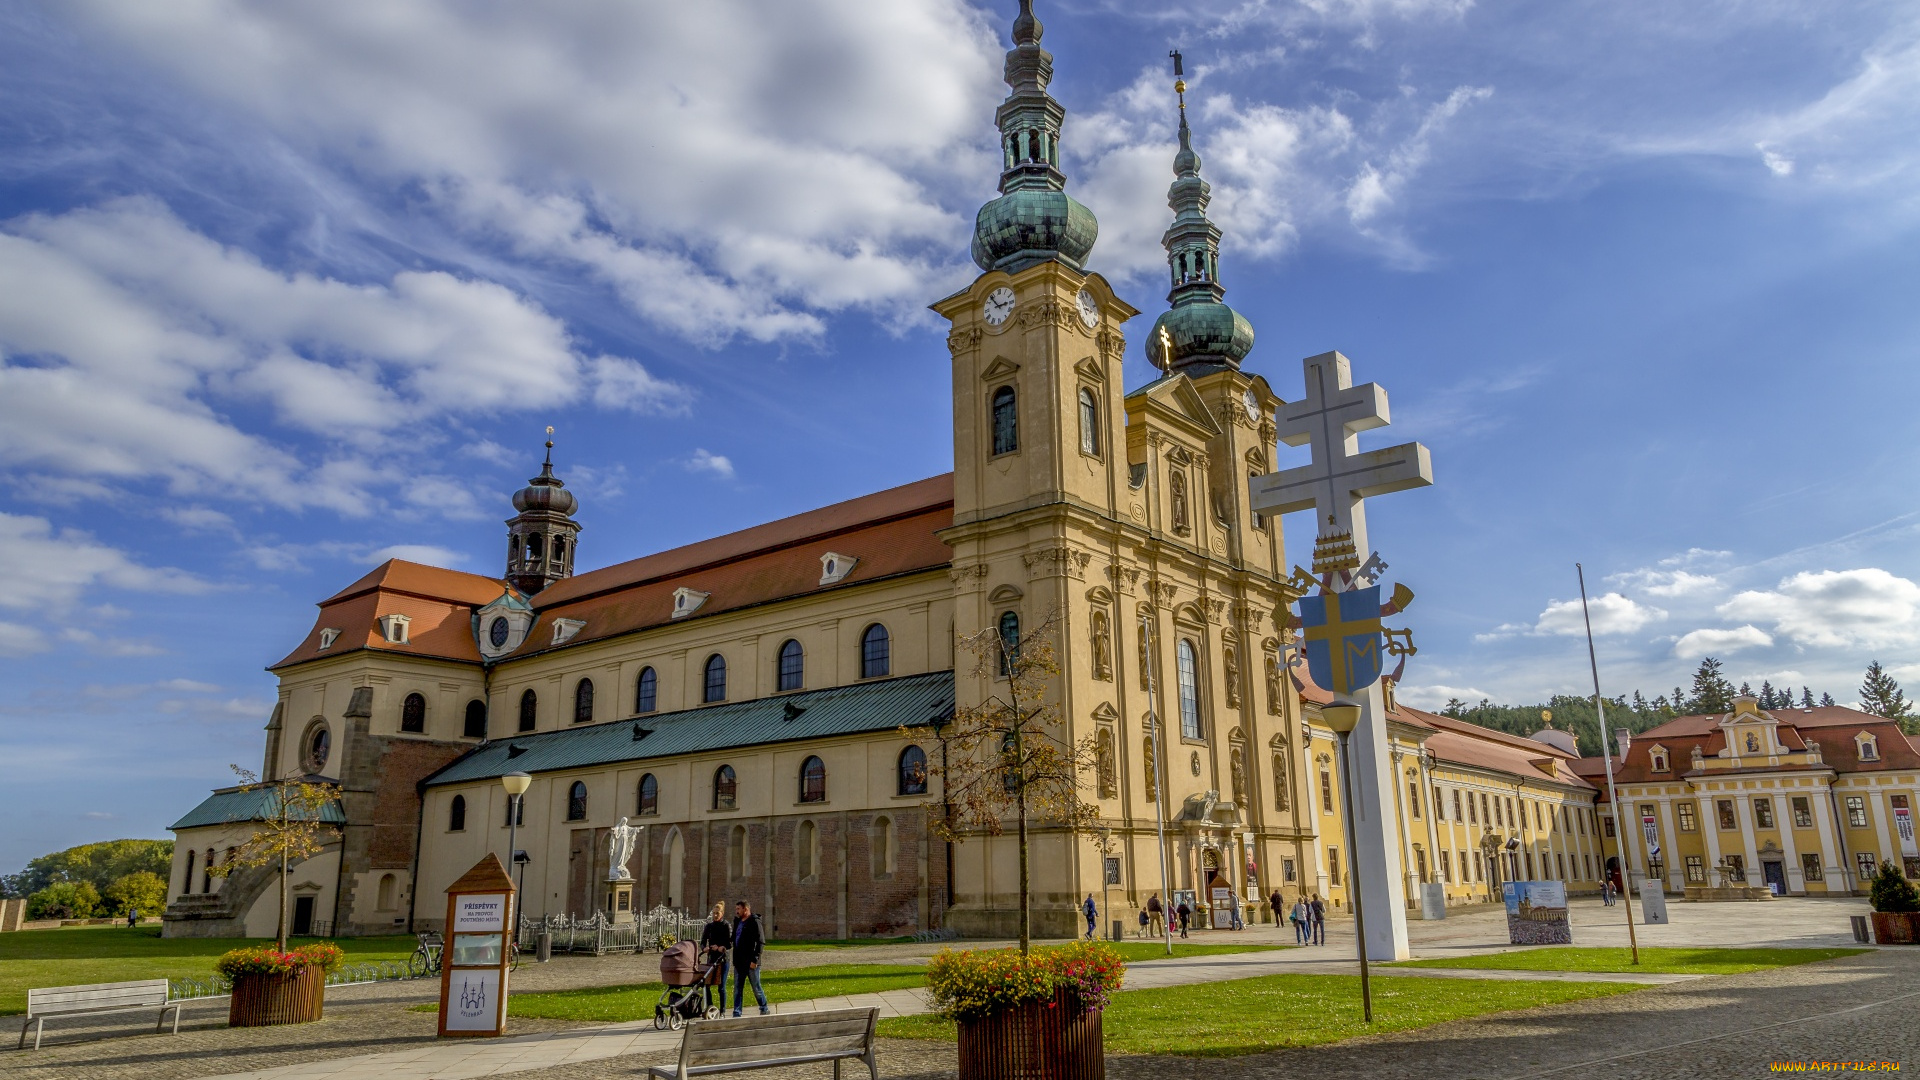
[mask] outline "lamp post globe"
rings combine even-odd
[[[531,775],[523,770],[504,774],[501,778],[501,784],[508,796],[508,820],[510,833],[508,867],[510,874],[515,869],[517,850],[517,826],[520,814],[520,802],[532,781]],[[519,894],[524,888],[524,870],[521,869],[515,883],[516,899],[516,919],[519,903]]]

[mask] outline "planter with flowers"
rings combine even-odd
[[[269,946],[236,949],[223,954],[215,964],[216,971],[232,982],[229,1016],[230,1026],[243,1027],[304,1023],[321,1020],[327,974],[341,962],[344,952],[332,942],[316,942],[283,952]]]
[[[1114,949],[1096,941],[1036,949],[1024,954],[1016,950],[943,950],[928,963],[928,986],[934,1011],[956,1021],[958,1029],[959,1080],[1105,1080],[1101,1017],[1110,995],[1122,985],[1124,963]]]
[[[1870,900],[1873,910],[1871,918],[1876,944],[1920,944],[1920,892],[1905,877],[1893,860],[1884,861],[1870,888]]]

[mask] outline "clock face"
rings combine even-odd
[[[983,308],[983,316],[990,325],[998,326],[1004,323],[1013,311],[1015,300],[1012,290],[1003,286],[992,291],[987,298]]]
[[[1079,293],[1077,299],[1077,306],[1080,319],[1087,328],[1091,329],[1097,325],[1099,318],[1099,311],[1097,303],[1094,297],[1088,290],[1082,289]]]
[[[1244,392],[1243,399],[1244,407],[1249,420],[1257,421],[1260,416],[1260,409],[1258,397],[1251,388]]]

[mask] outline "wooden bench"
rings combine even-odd
[[[155,1031],[159,1032],[165,1024],[169,1012],[173,1013],[173,1033],[177,1035],[181,1002],[169,1000],[169,984],[166,978],[128,982],[29,989],[26,1015],[17,1049],[24,1047],[29,1026],[33,1029],[35,1050],[39,1049],[44,1022],[51,1017],[93,1015],[159,1009],[159,1016]]]
[[[873,1044],[878,1011],[877,1007],[693,1021],[686,1028],[677,1065],[652,1066],[649,1076],[677,1080],[698,1076],[825,1061],[833,1061],[835,1080],[840,1080],[841,1061],[857,1059],[865,1062],[872,1080],[879,1080]]]

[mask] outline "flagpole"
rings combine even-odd
[[[1594,691],[1594,699],[1609,796],[1616,827],[1616,846],[1619,854],[1623,886],[1622,890],[1633,965],[1640,963],[1632,911],[1631,873],[1626,850],[1627,838],[1622,807],[1618,795],[1611,764],[1612,738],[1606,721],[1597,670],[1597,661],[1585,588],[1583,566],[1576,562]]]
[[[1146,642],[1145,672],[1148,684],[1150,733],[1154,760],[1148,764],[1153,771],[1155,792],[1156,829],[1162,885],[1161,891],[1169,893],[1162,901],[1163,934],[1167,953],[1170,957],[1173,953],[1171,920],[1173,916],[1173,894],[1165,840],[1163,799],[1166,795],[1166,776],[1160,767],[1161,751],[1161,726],[1158,716],[1158,701],[1153,659],[1155,652],[1155,644],[1149,615],[1141,618],[1141,630]]]

